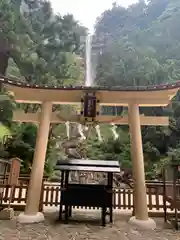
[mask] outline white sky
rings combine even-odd
[[[116,2],[113,0],[51,0],[52,4],[52,6],[55,12],[58,12],[63,15],[67,13],[70,13],[74,15],[74,17],[82,23],[92,31],[96,18],[105,10],[109,8],[111,8],[113,2]],[[136,0],[117,0],[117,3],[125,7],[138,1]]]

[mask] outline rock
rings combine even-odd
[[[14,218],[14,212],[13,208],[6,208],[1,211],[0,212],[0,219],[3,220],[10,220]]]

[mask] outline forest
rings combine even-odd
[[[139,0],[139,2],[128,7],[124,8],[114,3],[111,8],[102,13],[97,19],[93,39],[93,45],[102,45],[101,50],[97,50],[96,59],[96,70],[95,85],[110,86],[143,86],[180,81],[180,33],[179,29],[180,17],[180,0]],[[62,16],[54,13],[50,2],[46,0],[0,0],[0,75],[13,77],[14,81],[19,78],[24,82],[42,85],[84,85],[85,72],[84,55],[84,43],[88,30],[83,26],[71,15]],[[171,161],[173,155],[175,160],[180,161],[180,98],[178,94],[170,106],[163,108],[141,108],[140,111],[146,115],[155,116],[170,116],[170,123],[168,127],[142,127],[142,132],[146,177],[150,179],[158,178],[163,165]],[[12,110],[20,106],[26,111],[36,111],[40,107],[28,105],[18,106],[13,102],[13,97],[8,93],[8,99],[3,100],[4,92],[1,88],[0,103],[0,139],[1,143],[0,154],[1,158],[8,158],[16,156],[23,160],[22,173],[30,172],[35,145],[37,126],[33,124],[17,123],[12,122]],[[118,126],[117,131],[120,137],[114,141],[109,125],[102,125],[101,130],[103,141],[99,142],[94,131],[87,141],[88,157],[94,159],[119,160],[123,168],[131,169],[130,143],[128,126]],[[52,124],[50,130],[45,170],[46,174],[53,175],[53,167],[57,160],[63,156],[61,144],[66,135],[65,125],[61,124],[57,125]],[[128,110],[121,108],[118,113],[123,114]],[[58,110],[66,109],[66,106],[61,106]],[[6,135],[12,136],[6,142]]]

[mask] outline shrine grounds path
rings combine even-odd
[[[129,216],[126,212],[122,212],[114,213],[114,224],[112,225],[109,224],[104,228],[100,226],[100,211],[96,210],[87,211],[83,210],[74,210],[72,220],[66,225],[57,221],[58,214],[56,210],[56,212],[49,212],[45,213],[46,219],[44,223],[32,224],[27,225],[17,223],[16,218],[13,220],[6,220],[0,221],[0,240],[55,240],[180,240],[180,233],[168,228],[164,228],[163,219],[155,219],[157,223],[157,229],[153,231],[149,230],[145,231],[139,231],[131,227],[127,222]]]

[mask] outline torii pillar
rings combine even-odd
[[[22,223],[33,223],[40,222],[44,220],[44,216],[43,213],[39,212],[39,204],[41,193],[42,184],[44,169],[48,140],[50,123],[51,117],[52,107],[52,103],[50,102],[43,102],[42,105],[40,119],[39,127],[36,140],[36,146],[34,155],[32,168],[31,173],[30,181],[28,189],[27,203],[25,208],[25,212],[20,214],[18,217],[18,221]]]
[[[154,229],[156,228],[156,224],[154,220],[148,217],[147,197],[146,192],[145,174],[144,167],[143,149],[142,144],[141,128],[140,121],[139,106],[136,104],[129,104],[128,108],[129,122],[130,133],[131,141],[131,145],[132,165],[133,169],[134,187],[134,200],[135,212],[135,216],[131,217],[129,221],[129,223],[137,227],[145,229]]]

